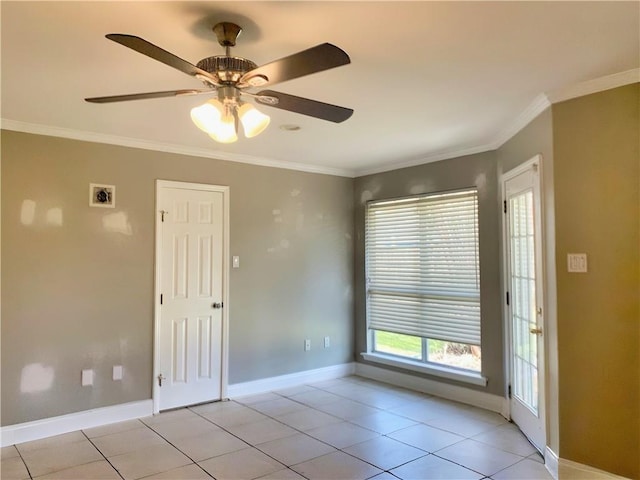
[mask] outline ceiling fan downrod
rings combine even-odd
[[[242,28],[236,24],[229,22],[221,22],[214,25],[212,29],[216,35],[218,40],[218,43],[226,49],[226,55],[230,57],[230,47],[234,47],[236,45],[236,41],[238,37],[242,31]]]

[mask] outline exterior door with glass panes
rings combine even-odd
[[[546,443],[544,389],[544,357],[543,276],[540,185],[541,157],[537,156],[526,164],[504,175],[505,223],[505,245],[507,250],[506,275],[508,325],[510,336],[510,399],[511,417],[538,450],[543,451]]]

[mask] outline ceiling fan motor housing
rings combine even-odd
[[[247,72],[257,68],[257,65],[252,61],[239,57],[217,56],[213,56],[201,60],[197,63],[197,67],[208,72],[217,78],[221,84],[234,84],[238,82],[243,75]]]

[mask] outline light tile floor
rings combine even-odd
[[[539,455],[517,428],[495,413],[353,376],[233,400],[206,404],[163,413],[156,416],[99,427],[8,447],[2,449],[1,478],[5,480],[21,479],[165,479],[169,480],[192,479],[323,479],[355,480],[373,478],[377,480],[476,479],[550,479]]]

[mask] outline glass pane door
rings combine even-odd
[[[541,156],[535,158],[503,176],[503,187],[506,211],[505,223],[506,271],[505,284],[510,301],[506,311],[509,337],[510,403],[510,417],[538,450],[542,452],[546,445],[546,437],[544,391],[544,346],[543,331],[544,279],[542,237],[542,207],[540,187]]]
[[[536,325],[536,268],[533,191],[528,189],[510,197],[508,201],[510,256],[510,272],[513,350],[512,394],[534,413],[538,415],[538,361]]]

